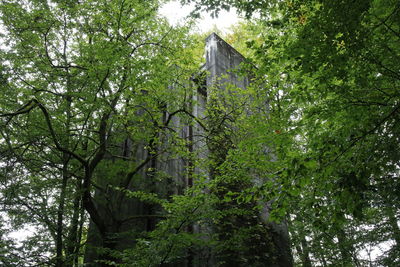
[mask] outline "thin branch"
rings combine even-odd
[[[36,99],[32,99],[29,101],[17,111],[13,113],[0,114],[0,117],[10,117],[6,124],[15,116],[26,113],[30,112],[33,108],[38,107],[42,112],[45,118],[48,130],[50,131],[50,134],[57,149],[62,152],[66,153],[71,156],[73,157],[82,163],[85,164],[86,162],[82,157],[75,153],[61,146],[58,140],[51,122],[50,116],[46,108]]]
[[[41,110],[44,115],[47,125],[54,143],[56,145],[57,149],[73,157],[83,164],[86,164],[86,160],[77,154],[61,146],[57,139],[56,135],[51,122],[50,117],[50,116],[47,110],[38,100],[34,99],[32,100],[35,102],[36,102],[38,106]]]
[[[122,182],[120,186],[120,187],[125,189],[128,188],[129,185],[134,175],[136,175],[142,168],[146,166],[147,163],[156,158],[159,154],[155,154],[153,155],[149,155],[146,159],[142,161],[143,162],[136,167],[136,168],[129,172],[127,174],[125,178]]]
[[[164,125],[167,127],[173,117],[174,116],[179,113],[183,113],[189,116],[195,120],[205,131],[207,131],[207,127],[202,123],[200,119],[199,119],[191,113],[189,112],[185,109],[179,109],[169,114],[167,119]]]
[[[155,218],[159,218],[164,219],[168,216],[164,215],[150,214],[147,214],[149,215],[144,214],[142,215],[134,215],[129,217],[122,220],[119,220],[120,223],[125,223],[132,220]]]
[[[328,165],[333,162],[334,162],[342,156],[360,141],[370,134],[371,134],[381,127],[390,117],[397,113],[400,109],[400,105],[397,105],[393,110],[375,125],[376,126],[363,134],[363,135],[356,138],[351,142],[349,146],[348,146],[338,155],[331,161],[330,161]]]
[[[34,103],[34,100],[31,100],[29,101],[19,109],[15,112],[11,113],[8,113],[0,114],[0,117],[10,117],[6,122],[5,124],[8,125],[8,124],[14,116],[20,115],[22,114],[29,113],[32,109],[36,107],[36,104],[32,104]]]
[[[164,257],[161,261],[159,265],[160,266],[162,266],[168,258],[168,257],[172,250],[175,245],[176,244],[172,242],[169,247],[167,252]],[[190,217],[188,216],[186,216],[184,220],[181,222],[179,226],[175,228],[175,232],[178,233],[179,233],[183,226],[188,222]],[[192,210],[190,214],[192,214],[196,212],[196,210],[201,206],[199,205]]]

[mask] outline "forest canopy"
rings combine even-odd
[[[400,182],[399,177],[400,137],[400,3],[394,0],[286,0],[245,1],[241,0],[181,0],[182,4],[193,4],[192,20],[205,11],[217,16],[221,10],[237,9],[246,19],[222,37],[246,57],[235,72],[210,83],[210,72],[202,71],[205,35],[193,33],[191,20],[184,26],[172,26],[157,13],[163,0],[91,0],[75,1],[53,0],[0,0],[0,263],[5,266],[342,266],[400,266]],[[246,76],[251,82],[244,88],[229,82],[228,77]],[[13,239],[11,234],[26,229],[31,232],[22,242]]]

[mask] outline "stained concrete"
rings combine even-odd
[[[229,83],[244,90],[249,84],[249,75],[240,76],[237,71],[245,59],[242,55],[213,32],[206,40],[205,56],[206,62],[199,72],[205,72],[205,76],[196,80],[197,84],[193,83],[193,104],[191,110],[194,117],[201,119],[205,118],[205,113],[211,90],[224,90],[225,84]],[[152,217],[146,218],[146,215],[151,215],[163,214],[159,207],[149,205],[134,199],[121,199],[119,193],[109,191],[109,195],[97,190],[95,197],[100,213],[116,233],[131,233],[122,238],[116,239],[115,248],[120,249],[128,248],[134,245],[134,237],[137,231],[151,231],[159,219]],[[166,196],[172,194],[181,194],[185,188],[196,182],[188,170],[191,163],[188,159],[172,157],[169,153],[165,153],[155,160],[150,162],[137,174],[128,189],[135,190],[145,190]],[[171,122],[171,127],[179,130],[179,137],[192,141],[189,150],[196,151],[200,158],[207,158],[209,154],[205,137],[206,131],[197,123],[186,125],[176,115]],[[268,224],[265,214],[260,214],[260,218],[264,218],[264,222],[269,225],[276,244],[278,260],[283,264],[270,265],[282,267],[291,266],[291,256],[286,224]],[[102,245],[95,226],[91,222],[87,242],[89,246],[85,254],[86,266],[99,266],[93,263],[98,257],[97,251],[91,247]],[[140,144],[133,144],[129,140],[125,140],[121,149],[125,155],[130,155],[135,158],[138,164],[148,156],[148,151]],[[155,183],[151,173],[146,170],[150,168],[161,170],[172,178],[167,181]],[[205,257],[203,264],[197,264],[196,266],[214,266],[214,261],[209,253],[205,252],[203,256],[208,258],[207,263]],[[194,167],[194,173],[210,176],[209,171],[199,167]],[[212,228],[204,228],[194,225],[192,230],[196,232],[207,231],[212,231]],[[178,266],[195,266],[185,261]],[[121,222],[117,226],[112,217],[116,217]],[[106,184],[99,183],[100,187],[107,188]],[[139,217],[134,220],[126,220],[130,217]],[[169,142],[166,137],[165,142]],[[138,189],[137,185],[141,185]]]

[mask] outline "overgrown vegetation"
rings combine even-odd
[[[235,7],[248,19],[225,38],[246,55],[251,63],[253,82],[246,90],[225,85],[225,91],[208,91],[209,104],[204,116],[193,116],[193,75],[197,74],[201,62],[199,37],[189,34],[190,27],[172,27],[156,14],[160,1],[119,0],[51,1],[30,0],[22,1],[2,0],[0,6],[1,17],[0,78],[0,205],[0,263],[6,266],[81,266],[84,256],[96,258],[95,266],[251,266],[291,266],[279,260],[279,242],[274,235],[274,226],[288,224],[295,266],[396,266],[400,265],[399,190],[399,172],[400,4],[394,0],[339,0],[244,1],[240,0],[183,0],[182,3],[195,3],[198,10],[214,12]],[[9,237],[10,232],[28,228],[34,233],[21,244]],[[203,146],[194,148],[194,140],[185,135],[189,126],[198,127]],[[168,173],[165,166],[178,159],[182,160],[184,168]]]

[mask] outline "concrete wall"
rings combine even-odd
[[[207,74],[192,84],[194,88],[192,100],[194,104],[191,108],[193,115],[201,120],[205,115],[210,90],[224,90],[224,84],[228,82],[244,90],[249,84],[248,76],[241,77],[237,72],[238,68],[245,58],[213,32],[206,40],[206,46],[205,50],[206,62],[200,71]],[[112,226],[116,233],[126,233],[133,232],[125,237],[116,240],[115,248],[121,249],[133,246],[135,231],[151,231],[158,219],[146,219],[145,215],[153,215],[161,212],[159,208],[147,204],[134,199],[121,198],[119,194],[114,192],[107,194],[98,190],[94,199],[99,203],[98,207],[105,220],[109,221],[109,225],[116,224],[111,217],[117,217],[121,224]],[[188,159],[177,158],[167,152],[155,160],[148,163],[138,175],[130,186],[132,190],[144,189],[166,195],[182,193],[185,187],[190,186],[194,183],[193,176],[186,170],[191,163]],[[179,137],[193,141],[189,149],[197,152],[200,158],[206,158],[209,154],[205,137],[206,132],[199,124],[187,125],[180,121],[179,117],[173,117],[171,127],[179,130]],[[271,224],[272,234],[276,243],[278,257],[283,264],[274,266],[290,266],[291,257],[287,229],[284,224],[276,225]],[[91,222],[87,241],[89,245],[85,255],[86,266],[98,266],[94,262],[98,257],[97,251],[91,247],[102,245],[95,226]],[[124,142],[123,151],[129,150],[128,154],[135,158],[138,163],[145,159],[148,153],[141,144],[132,144],[129,140]],[[157,183],[150,177],[151,173],[143,171],[151,167],[163,171],[171,177],[170,182]],[[196,266],[214,266],[212,255],[204,253],[204,263]],[[197,166],[193,172],[209,176],[209,170]],[[211,231],[211,228],[200,228],[194,224],[193,232]],[[130,221],[126,219],[133,216],[144,217]],[[138,184],[148,188],[136,188]],[[103,187],[107,187],[107,184],[98,183]],[[165,142],[167,146],[168,141],[166,136]]]
[[[217,35],[217,34],[213,33],[206,38],[206,46],[205,50],[206,56],[206,61],[205,68],[209,74],[207,77],[207,88],[212,88],[217,84],[222,85],[225,83],[230,83],[240,88],[244,89],[249,85],[249,81],[248,76],[240,76],[234,71],[238,71],[241,63],[245,61],[245,58],[237,51]]]
[[[237,51],[223,40],[217,34],[213,33],[206,40],[206,62],[204,69],[208,72],[207,81],[207,90],[224,90],[226,82],[244,90],[249,86],[251,74],[243,76],[244,71],[241,71],[241,64],[245,62],[245,58]],[[285,222],[279,224],[269,222],[268,218],[271,200],[264,200],[263,204],[264,208],[259,215],[259,220],[263,221],[263,222],[269,230],[269,234],[272,238],[274,249],[274,253],[276,258],[276,262],[267,264],[268,266],[275,267],[289,267],[293,265],[288,230],[287,226]],[[260,182],[263,178],[261,177],[255,177],[255,182]],[[269,153],[269,149],[266,149],[266,153]],[[267,103],[265,109],[268,110]]]

